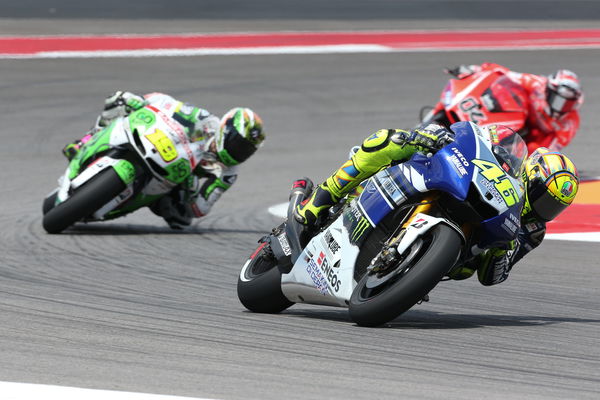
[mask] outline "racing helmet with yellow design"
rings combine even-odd
[[[566,156],[560,152],[550,150],[544,147],[540,147],[530,155],[526,163],[525,175],[527,187],[526,193],[527,199],[525,212],[531,212],[540,219],[544,221],[549,221],[555,218],[572,203],[577,193],[579,184],[579,175],[574,163]]]

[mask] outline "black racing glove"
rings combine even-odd
[[[463,65],[459,65],[459,66],[444,69],[444,72],[453,76],[457,79],[462,79],[467,77],[471,75],[476,72],[474,66]]]

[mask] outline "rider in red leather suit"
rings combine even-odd
[[[521,86],[528,93],[529,101],[526,134],[525,138],[528,144],[529,154],[541,147],[546,147],[552,150],[560,150],[571,142],[579,127],[579,116],[578,109],[583,102],[583,96],[579,79],[576,74],[571,71],[562,69],[547,77],[526,73],[514,72],[503,66],[492,63],[485,63],[481,65],[460,66],[450,72],[460,79],[481,71],[495,71],[503,73],[513,81]]]

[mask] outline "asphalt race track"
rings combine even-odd
[[[236,298],[237,273],[260,237],[280,221],[266,212],[268,206],[285,201],[291,180],[305,175],[321,181],[345,159],[348,149],[379,128],[414,126],[420,106],[434,102],[445,81],[443,67],[492,60],[520,71],[549,73],[560,67],[574,69],[584,82],[586,94],[580,133],[566,152],[587,175],[599,176],[600,122],[600,50],[546,50],[542,51],[228,56],[122,59],[0,60],[1,92],[0,158],[2,194],[0,214],[0,381],[21,382],[221,399],[342,399],[375,398],[463,399],[467,398],[592,399],[600,398],[600,250],[597,243],[547,241],[517,266],[506,283],[486,289],[474,279],[442,283],[430,294],[431,302],[420,305],[380,329],[359,328],[352,323],[344,309],[297,305],[278,316],[247,313]],[[254,108],[265,120],[268,138],[264,147],[242,167],[238,181],[209,215],[184,232],[171,231],[162,220],[145,210],[112,222],[82,225],[58,235],[47,235],[41,227],[41,203],[67,165],[59,149],[88,129],[102,106],[103,98],[117,88],[139,92],[162,91],[222,114],[234,105],[243,104]],[[357,5],[336,21],[268,15],[266,19],[234,13],[228,23],[190,18],[166,21],[151,13],[138,18],[100,21],[82,10],[61,16],[61,1],[52,12],[21,16],[22,8],[1,6],[0,34],[67,33],[158,32],[235,31],[238,20],[242,30],[289,29],[353,29],[397,29],[445,26],[543,26],[548,22],[507,19],[482,22],[455,19],[412,22],[391,8],[389,14],[364,17]],[[552,27],[599,27],[588,13],[600,10],[600,2],[580,1],[587,15],[556,20]]]

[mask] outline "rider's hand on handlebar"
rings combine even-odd
[[[105,99],[104,111],[102,113],[97,125],[105,126],[117,117],[123,117],[147,104],[146,100],[142,97],[131,92],[117,91],[112,95]]]
[[[471,75],[476,72],[477,72],[478,68],[478,66],[474,65],[461,65],[451,68],[446,68],[445,67],[444,72],[453,76],[457,79],[462,79],[467,77]]]
[[[450,131],[440,125],[434,124],[430,124],[423,128],[419,128],[411,131],[410,143],[430,151],[436,151],[454,141],[454,134]]]

